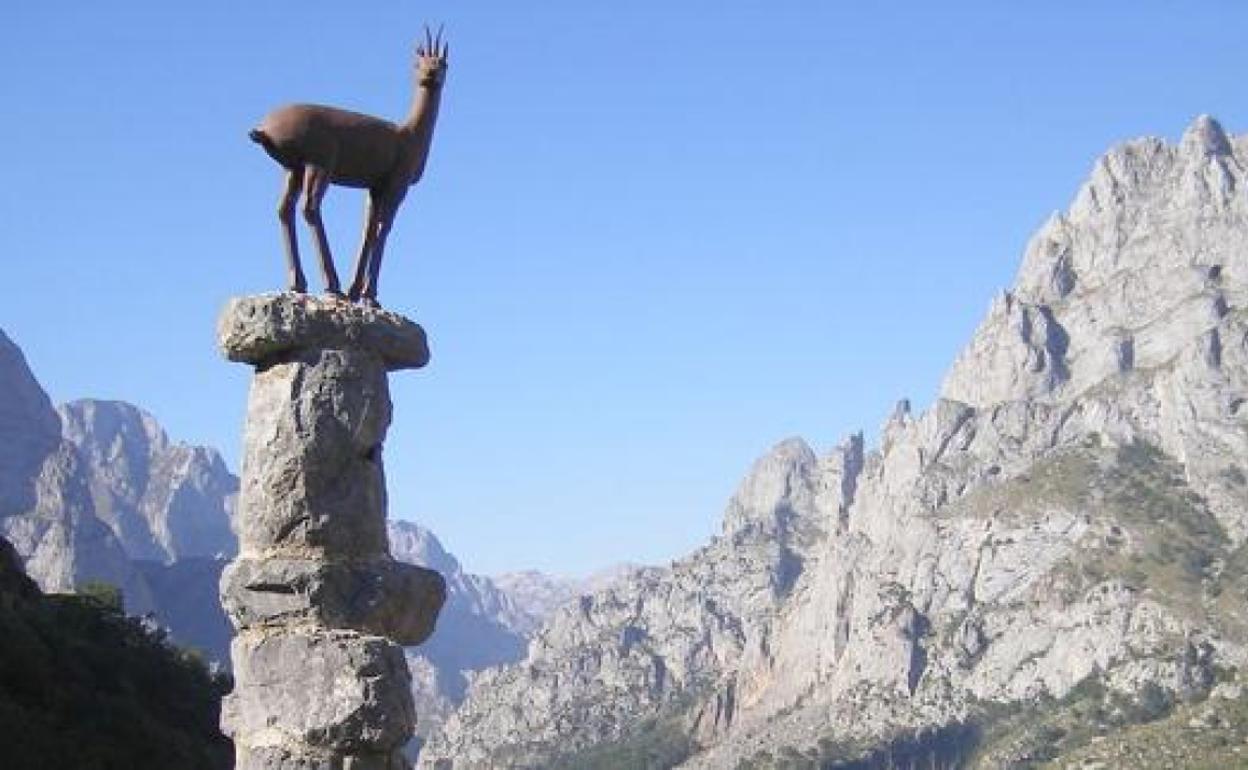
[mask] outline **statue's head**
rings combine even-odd
[[[417,48],[417,82],[423,87],[440,87],[445,79],[449,58],[449,44],[442,39],[442,27],[435,36],[426,26],[424,40]]]

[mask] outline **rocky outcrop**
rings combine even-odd
[[[239,556],[221,576],[222,603],[238,632],[231,646],[236,686],[223,707],[223,727],[234,737],[239,770],[370,768],[396,770],[407,766],[401,750],[413,733],[415,718],[408,668],[400,644],[416,644],[428,637],[445,597],[445,584],[436,572],[393,560],[388,548],[382,446],[391,416],[387,371],[423,366],[429,360],[422,329],[393,313],[289,294],[234,299],[223,312],[217,338],[227,358],[255,366],[248,407],[238,523]]]
[[[1198,698],[1210,688],[1214,673],[1248,665],[1248,617],[1242,599],[1248,521],[1248,138],[1229,138],[1212,119],[1200,118],[1177,146],[1150,139],[1129,143],[1102,158],[1069,211],[1053,217],[1030,243],[1015,287],[1001,296],[947,377],[939,399],[920,415],[903,402],[883,426],[877,448],[866,452],[859,436],[822,458],[797,441],[784,442],[759,462],[727,507],[723,536],[668,569],[648,570],[559,612],[536,635],[523,662],[478,676],[464,704],[422,756],[423,767],[443,769],[640,766],[706,768],[784,768],[787,756],[829,764],[873,756],[873,749],[950,725],[976,724],[1001,710],[1074,698],[1090,682],[1119,698]]]

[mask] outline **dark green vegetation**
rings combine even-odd
[[[1186,701],[1177,700],[1173,694],[1151,684],[1132,696],[1108,691],[1096,676],[1085,680],[1062,700],[1044,702],[1027,709],[1014,709],[997,717],[985,731],[984,738],[967,770],[1007,767],[1018,770],[1057,770],[1068,767],[1144,770],[1231,770],[1248,767],[1248,698],[1237,685],[1204,692]],[[1222,671],[1222,678],[1230,678],[1230,672]]]
[[[788,747],[773,753],[765,752],[737,764],[738,770],[961,770],[980,741],[980,728],[974,722],[921,730],[899,735],[871,747],[839,742],[829,738],[822,739],[818,745],[801,751]]]
[[[171,645],[162,633],[122,614],[120,593],[102,584],[87,585],[80,595],[43,595],[20,570],[18,558],[7,542],[0,538],[0,765],[9,770],[223,770],[232,766],[232,745],[218,730],[219,701],[230,685],[224,677],[211,675],[200,659]]]
[[[618,741],[591,747],[572,756],[557,759],[549,765],[549,770],[666,770],[677,765],[694,753],[694,744],[688,736],[685,724],[675,717],[645,719],[637,728]]]
[[[1131,768],[1137,770],[1245,770],[1248,766],[1248,698],[1241,693],[1235,698],[1215,698],[1177,705],[1162,718],[1128,725],[1065,751],[1052,761],[1036,765],[1037,770],[1058,770],[1065,767]]]

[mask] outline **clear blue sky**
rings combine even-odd
[[[279,288],[283,272],[274,208],[280,171],[245,135],[266,111],[286,101],[319,101],[398,118],[410,102],[412,48],[423,20],[446,22],[453,60],[429,173],[401,210],[383,274],[382,301],[425,325],[435,354],[429,369],[393,378],[397,413],[387,450],[392,514],[428,524],[471,569],[581,572],[621,560],[664,562],[703,542],[718,525],[722,505],[752,460],[780,438],[800,433],[822,451],[859,428],[871,437],[898,397],[929,403],[945,370],[998,289],[1010,283],[1028,236],[1052,211],[1066,206],[1097,156],[1112,144],[1145,133],[1176,138],[1197,113],[1212,112],[1233,132],[1248,130],[1248,3],[1135,0],[1072,2],[548,2],[71,2],[9,3],[0,15],[1,262],[9,288],[0,304],[0,326],[20,344],[55,401],[87,396],[131,400],[154,413],[175,438],[219,447],[236,468],[248,371],[219,360],[213,346],[214,318],[227,296]],[[360,193],[331,190],[326,220],[341,272],[349,268],[359,227]]]

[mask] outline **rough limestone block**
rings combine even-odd
[[[222,725],[225,732],[249,747],[310,747],[349,753],[387,754],[402,747],[413,733],[415,714],[410,688],[410,676],[402,648],[383,638],[344,631],[303,630],[239,635],[231,645],[236,687],[223,704]]]
[[[381,451],[392,412],[385,371],[378,358],[364,351],[311,349],[296,352],[293,359],[257,371],[251,387],[245,435],[239,524],[240,548],[245,553],[277,547],[322,549],[327,555],[381,555],[387,553],[384,523],[386,502]]]
[[[364,562],[330,562],[299,558],[239,559],[227,566],[221,579],[221,595],[226,613],[238,629],[313,622],[326,627],[348,629],[385,636],[403,645],[420,644],[430,635],[446,595],[445,581],[438,572],[385,558]]]

